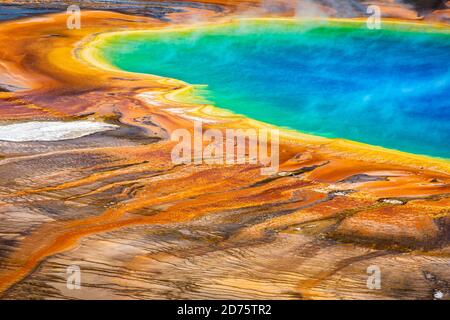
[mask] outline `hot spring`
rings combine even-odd
[[[445,158],[450,158],[450,101],[450,30],[420,25],[394,23],[384,24],[380,30],[369,30],[363,22],[338,21],[304,22],[289,20],[241,20],[229,24],[119,33],[108,36],[100,45],[101,57],[111,64],[126,71],[151,74],[179,79],[194,85],[204,85],[195,93],[209,103],[258,120],[310,134],[333,138],[343,138],[407,152]]]

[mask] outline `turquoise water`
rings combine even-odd
[[[343,138],[413,153],[446,158],[450,158],[450,35],[448,31],[386,25],[380,30],[368,30],[363,23],[296,23],[279,21],[269,22],[243,22],[225,26],[181,31],[171,31],[116,35],[103,46],[102,54],[107,61],[127,71],[154,74],[178,79],[194,84],[207,84],[206,90],[200,90],[202,96],[215,105],[262,121],[316,135]]]

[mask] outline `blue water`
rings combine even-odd
[[[450,158],[450,33],[446,30],[435,31],[423,28],[384,26],[383,30],[368,30],[364,24],[328,23],[319,25],[279,22],[252,22],[180,32],[154,32],[130,35],[120,35],[110,39],[103,49],[104,58],[125,70],[153,74],[180,79],[193,84],[206,84],[208,89],[201,91],[202,96],[217,106],[266,122],[320,136],[343,138],[413,153],[446,158]]]

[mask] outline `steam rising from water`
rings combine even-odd
[[[245,20],[231,25],[194,28],[188,31],[134,33],[123,36],[117,36],[105,46],[104,55],[107,60],[125,70],[159,75],[183,80],[196,85],[208,85],[202,93],[213,104],[256,119],[321,136],[344,138],[411,152],[444,157],[450,157],[447,143],[450,139],[449,116],[447,94],[450,84],[448,53],[450,49],[450,36],[445,33],[435,33],[430,30],[410,30],[400,26],[375,31],[367,29],[365,23],[323,22],[319,24],[304,20],[300,23],[292,21],[257,21]]]

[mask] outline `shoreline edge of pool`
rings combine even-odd
[[[308,18],[301,21],[295,18],[235,18],[218,21],[169,27],[107,32],[98,34],[79,44],[76,50],[77,56],[96,68],[115,73],[131,74],[136,77],[149,77],[160,83],[176,83],[178,88],[160,92],[149,92],[152,98],[161,101],[164,109],[164,105],[179,108],[180,113],[185,113],[188,117],[193,117],[206,123],[217,121],[222,124],[238,118],[241,126],[252,128],[275,128],[281,130],[281,137],[294,144],[311,143],[326,144],[337,151],[352,152],[366,160],[387,160],[395,163],[422,166],[423,162],[450,173],[450,162],[448,158],[419,154],[342,138],[330,138],[301,132],[301,130],[288,128],[257,120],[245,115],[235,113],[228,108],[224,109],[210,104],[190,102],[196,96],[193,92],[198,84],[189,84],[179,79],[169,78],[156,74],[147,74],[128,71],[121,69],[105,59],[102,53],[108,46],[108,41],[112,40],[118,35],[125,37],[129,35],[135,36],[168,32],[172,33],[193,31],[197,28],[205,29],[214,28],[247,22],[255,22],[259,23],[280,21],[293,24],[300,23],[307,25],[311,23],[311,28],[330,23],[343,24],[350,28],[353,24],[365,23],[365,19],[357,18],[352,19],[344,18],[324,18],[320,19]],[[410,32],[414,28],[438,32],[450,33],[445,24],[437,23],[427,23],[395,19],[387,19],[383,25],[410,27],[401,31]],[[144,101],[147,99],[144,91],[139,97]]]
[[[438,279],[450,279],[449,260],[450,246],[450,160],[401,152],[342,139],[332,139],[309,135],[260,122],[210,105],[190,102],[193,88],[185,82],[155,75],[126,72],[110,65],[98,57],[97,42],[113,33],[201,24],[229,23],[239,15],[235,6],[221,12],[195,7],[169,13],[166,20],[106,11],[82,11],[82,29],[67,30],[65,13],[48,14],[0,23],[0,41],[10,44],[0,48],[0,125],[44,121],[91,121],[104,122],[117,129],[61,141],[0,142],[0,212],[6,224],[0,226],[1,242],[0,299],[86,298],[185,299],[199,298],[286,299],[433,299],[437,291],[449,294]],[[170,155],[174,144],[169,134],[179,128],[191,130],[193,119],[204,119],[204,129],[249,128],[280,128],[280,174],[269,179],[261,177],[259,165],[172,165]],[[85,274],[82,291],[66,289],[66,266],[78,264]],[[371,290],[366,287],[367,266],[374,264],[387,271],[381,290]]]

